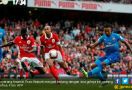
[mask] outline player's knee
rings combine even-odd
[[[95,65],[93,65],[94,67],[98,66],[101,67],[102,65],[101,59],[100,61],[99,59],[95,61]]]
[[[25,72],[26,71],[27,72],[28,71],[27,67],[24,62],[21,62],[21,64]]]
[[[45,74],[45,72],[43,68],[44,67],[36,67],[34,68],[38,70],[40,74]]]
[[[97,65],[94,63],[91,64],[91,69],[95,68]]]
[[[48,65],[51,66],[53,66],[53,60],[51,59],[47,59],[49,60],[46,60]]]
[[[64,62],[59,62],[59,65],[64,68],[66,66]]]

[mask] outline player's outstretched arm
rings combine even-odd
[[[90,48],[94,48],[99,45],[99,42],[97,40],[95,43],[90,45]]]
[[[8,42],[8,43],[4,45],[0,45],[0,49],[1,48],[14,45],[15,44],[12,40],[11,42]]]
[[[127,41],[123,40],[122,42],[126,45],[129,50],[130,48],[131,54],[132,52],[132,47],[131,49],[130,45]]]

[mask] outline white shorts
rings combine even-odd
[[[18,64],[18,68],[21,69],[22,69],[21,60],[20,59],[16,59],[16,61]]]
[[[22,60],[17,59],[16,61],[18,62],[20,70],[21,68],[22,70],[22,67],[21,62],[25,62],[26,61],[31,65],[32,63],[33,67],[43,67],[43,64],[36,58],[23,57],[23,58],[20,59]]]
[[[60,51],[57,51],[58,55],[57,58],[53,59],[58,62],[63,62],[62,56]],[[49,52],[44,54],[46,55],[44,56],[45,60],[46,60],[50,59],[50,55]]]

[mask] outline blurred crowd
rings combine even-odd
[[[43,24],[38,20],[37,19],[35,20],[30,19],[28,20],[16,20],[2,19],[1,18],[0,23],[4,23],[4,27],[7,35],[6,34],[7,41],[9,41],[13,40],[16,36],[20,34],[20,31],[23,27],[28,29],[30,35],[34,37],[36,39],[37,47],[38,47],[36,52],[35,52],[40,61],[44,61],[42,60],[44,59],[40,58],[40,51],[39,38],[42,33],[43,27],[46,25],[51,25],[52,27],[53,32],[57,33],[59,35],[62,47],[64,48],[66,61],[68,63],[69,69],[71,72],[71,74],[76,75],[82,76],[81,72],[79,71],[80,67],[82,67],[86,70],[88,71],[92,68],[90,68],[90,64],[94,62],[98,57],[103,57],[105,54],[103,50],[101,50],[105,47],[103,45],[99,45],[96,49],[90,49],[88,46],[96,41],[103,33],[103,27],[106,22],[94,22],[96,23],[82,22],[83,21],[77,22],[69,20],[62,20],[55,22],[51,22]],[[123,74],[132,73],[132,56],[130,52],[125,45],[121,43],[121,62],[114,64],[111,65],[103,69],[109,73],[116,74],[122,73]],[[15,62],[17,58],[18,50],[16,46],[11,46],[13,47],[7,47],[3,48],[3,60],[0,66],[1,70],[5,69],[4,70],[5,75],[9,74],[9,72],[12,73],[18,73],[17,63]],[[131,45],[132,47],[132,26],[130,25],[121,25],[116,22],[111,23],[111,24],[113,31],[122,35]],[[55,64],[61,74],[65,73],[63,69],[56,63]],[[50,72],[47,64],[45,62],[44,67],[47,72],[45,73],[49,73]]]
[[[109,3],[107,2],[112,3],[119,3],[128,4],[132,4],[132,0],[67,0],[68,1],[93,1],[100,2],[104,2]],[[66,1],[64,0],[62,0],[64,1]]]

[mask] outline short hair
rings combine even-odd
[[[112,32],[112,25],[107,23],[104,25],[104,30],[110,29]]]
[[[50,28],[51,30],[51,26],[47,25],[44,27],[44,31],[46,28]]]
[[[104,23],[104,28],[112,28],[112,25],[108,23],[106,23],[105,25]]]
[[[27,34],[27,29],[26,28],[22,28],[21,31],[21,35],[26,34]]]

